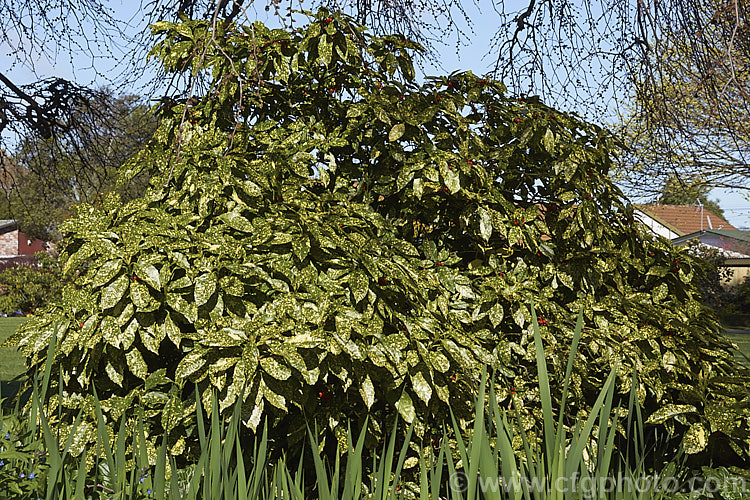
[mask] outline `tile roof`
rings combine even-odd
[[[646,205],[635,205],[641,211],[681,235],[691,234],[698,231],[711,229],[718,230],[738,230],[729,223],[729,222],[707,210],[698,206],[676,205],[648,204]],[[703,220],[701,225],[701,211],[703,214]]]

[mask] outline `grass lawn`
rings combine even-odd
[[[0,349],[0,381],[4,382],[11,380],[25,371],[25,360],[17,351],[14,347],[5,347]],[[14,317],[10,318],[0,318],[0,343],[15,332],[21,324],[25,322],[28,318],[20,317]]]
[[[750,358],[750,333],[743,334],[739,333],[726,333],[727,337],[733,342],[738,345],[740,351],[736,355],[737,359],[745,363],[746,364],[750,365],[750,362],[741,355],[740,353],[744,354],[746,357]]]

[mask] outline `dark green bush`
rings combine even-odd
[[[733,360],[712,313],[702,305],[695,280],[700,268],[688,252],[649,236],[635,221],[632,208],[608,177],[615,141],[606,131],[530,98],[511,98],[499,82],[464,72],[416,83],[409,53],[419,46],[399,36],[373,37],[349,18],[321,10],[304,29],[288,32],[264,27],[202,22],[159,23],[152,28],[162,39],[151,54],[163,61],[166,70],[199,72],[211,82],[204,93],[187,101],[165,100],[157,109],[162,123],[152,143],[122,173],[126,177],[146,168],[154,171],[145,197],[123,204],[112,194],[100,208],[85,206],[64,227],[63,268],[76,282],[64,290],[62,300],[23,327],[21,346],[35,370],[43,362],[50,339],[56,341],[51,394],[62,390],[62,433],[80,411],[90,419],[94,386],[111,426],[133,406],[144,405],[152,442],[167,432],[171,453],[188,457],[194,444],[193,388],[216,387],[222,416],[242,397],[245,424],[252,430],[268,418],[274,445],[304,440],[306,423],[342,440],[349,422],[356,427],[370,414],[371,436],[379,436],[398,412],[427,441],[447,418],[449,405],[465,428],[483,367],[489,366],[499,377],[504,406],[514,393],[528,422],[541,419],[539,387],[534,370],[532,320],[542,323],[554,400],[558,400],[576,314],[584,312],[583,348],[573,367],[569,425],[589,411],[615,359],[622,359],[617,398],[629,393],[634,367],[639,372],[636,391],[649,423],[671,433],[689,454],[705,452],[721,442],[744,460],[750,443],[747,374]],[[94,425],[83,426],[78,444],[95,440]],[[530,302],[537,303],[538,318],[531,318]]]
[[[18,311],[24,313],[32,313],[50,303],[60,301],[63,285],[61,279],[60,267],[56,259],[51,256],[46,252],[40,252],[35,255],[36,264],[32,266],[18,266],[0,271],[0,314],[12,314]]]

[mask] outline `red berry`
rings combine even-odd
[[[84,323],[79,323],[79,327],[83,327],[84,325]]]
[[[442,262],[438,262],[437,265],[440,266],[444,266],[444,263]]]

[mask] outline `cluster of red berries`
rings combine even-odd
[[[546,326],[550,323],[549,322],[548,320],[541,317],[538,317],[537,320],[539,325],[542,326]]]

